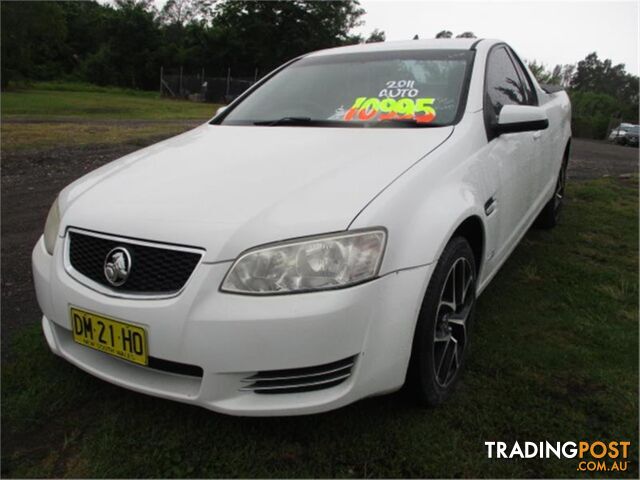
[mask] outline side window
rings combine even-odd
[[[487,64],[487,68],[485,84],[485,114],[489,124],[496,123],[501,108],[505,105],[511,105],[515,104],[524,105],[528,105],[526,92],[519,78],[516,70],[507,52],[504,47],[498,47],[491,51]]]
[[[527,102],[528,105],[538,105],[537,96],[534,91],[532,83],[529,76],[523,67],[519,60],[510,49],[510,55],[512,59],[514,65],[519,75],[526,94]]]

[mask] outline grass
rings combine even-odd
[[[158,122],[135,124],[84,123],[66,122],[58,123],[38,122],[36,123],[3,123],[0,127],[2,138],[1,146],[2,152],[18,152],[66,147],[79,147],[93,145],[139,144],[144,145],[150,143],[152,139],[169,137],[181,133],[193,125],[182,123],[158,123]]]
[[[33,84],[30,88],[5,92],[1,96],[1,151],[7,153],[102,144],[109,145],[124,143],[146,145],[156,138],[171,136],[180,133],[213,116],[218,105],[159,98],[157,93],[136,91],[111,87],[102,87],[76,83],[45,82]]]
[[[155,93],[101,87],[87,86],[80,84],[46,84],[35,84],[33,88],[23,90],[3,92],[1,98],[1,112],[3,120],[28,117],[42,119],[58,118],[90,120],[95,119],[102,120],[106,119],[123,120],[129,119],[144,120],[187,120],[192,119],[205,120],[213,116],[218,105],[161,98]]]
[[[365,400],[331,413],[308,417],[252,419],[223,416],[205,410],[129,392],[93,378],[49,353],[38,326],[27,327],[16,336],[2,371],[2,474],[6,477],[540,477],[588,477],[593,475],[576,471],[577,460],[487,460],[484,441],[632,441],[628,471],[600,476],[638,478],[638,178],[623,182],[606,179],[571,184],[561,224],[551,232],[530,231],[481,298],[467,370],[452,399],[440,409],[420,410],[402,393]]]
[[[77,91],[75,92],[89,92],[106,93],[127,94],[141,97],[146,96],[150,98],[157,98],[159,94],[155,91],[144,91],[128,88],[113,86],[102,86],[84,82],[59,80],[57,81],[32,81],[12,83],[9,89],[13,91],[30,90]]]

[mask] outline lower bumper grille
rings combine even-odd
[[[203,376],[199,367],[191,365],[179,364],[150,357],[148,367],[142,366],[87,347],[74,342],[71,331],[45,318],[51,328],[56,347],[61,355],[66,359],[95,375],[109,381],[129,388],[140,389],[150,394],[157,395],[161,392],[169,398],[183,401],[195,399],[200,392]]]
[[[149,357],[147,367],[153,369],[176,374],[201,378],[203,377],[203,370],[201,367],[193,365],[180,363],[153,357]]]
[[[261,371],[241,381],[248,384],[240,389],[244,391],[250,391],[261,394],[275,394],[296,393],[326,389],[341,384],[350,377],[358,355],[356,355],[338,361],[323,365],[294,369]]]

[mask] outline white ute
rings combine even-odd
[[[54,353],[95,376],[133,390],[236,415],[293,415],[327,411],[369,396],[394,391],[409,381],[422,405],[438,405],[450,394],[463,366],[476,299],[533,223],[548,228],[555,225],[562,199],[570,144],[570,103],[565,92],[546,93],[509,46],[498,40],[457,39],[378,43],[325,50],[298,57],[270,74],[204,125],[103,166],[64,188],[50,210],[44,233],[33,250],[33,271],[45,338]]]

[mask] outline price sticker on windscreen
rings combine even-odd
[[[345,114],[343,118],[346,121],[360,120],[361,121],[371,121],[375,120],[382,121],[396,119],[413,119],[420,123],[431,123],[436,117],[436,110],[432,107],[434,100],[433,98],[420,98],[416,99],[402,98],[398,100],[391,98],[357,97],[353,104]]]
[[[350,108],[344,113],[343,121],[381,121],[397,119],[407,119],[422,123],[431,123],[436,117],[436,111],[433,106],[435,99],[431,97],[419,97],[419,91],[415,86],[415,80],[386,81],[385,87],[375,96],[369,97],[365,96],[357,97]]]

